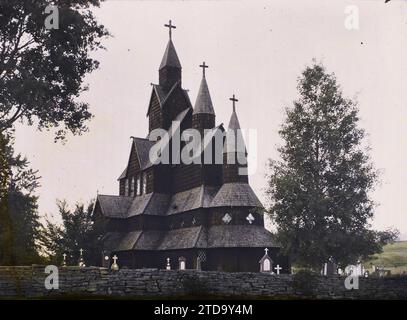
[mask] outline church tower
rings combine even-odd
[[[234,95],[230,99],[233,104],[233,111],[229,123],[226,136],[226,140],[224,145],[223,156],[224,165],[223,166],[223,183],[232,183],[237,182],[248,183],[247,166],[247,153],[240,125],[236,111],[235,103],[239,100]]]
[[[215,127],[215,114],[212,102],[207,83],[206,78],[205,69],[209,67],[204,62],[200,66],[203,70],[203,74],[194,109],[192,116],[192,128],[196,129],[200,131],[202,136],[204,129],[211,129]]]
[[[174,46],[172,39],[172,29],[176,28],[170,20],[169,23],[164,25],[169,28],[169,40],[164,54],[159,68],[159,85],[163,88],[164,92],[168,93],[177,83],[181,86],[181,72],[182,68]]]
[[[153,129],[161,128],[168,130],[173,122],[177,117],[188,118],[188,122],[191,122],[192,107],[187,90],[182,88],[182,80],[181,65],[172,40],[172,30],[176,28],[171,21],[163,26],[169,28],[169,40],[164,53],[159,69],[159,84],[152,84],[152,92],[147,113],[149,120],[149,134]],[[189,110],[184,114],[179,114],[185,110]]]

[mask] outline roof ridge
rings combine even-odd
[[[113,197],[117,197],[132,198],[129,196],[115,195],[100,194],[96,195],[99,196],[106,196]]]

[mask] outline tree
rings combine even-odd
[[[67,129],[74,134],[79,134],[86,130],[86,122],[92,116],[88,109],[88,104],[77,101],[79,94],[88,88],[82,85],[85,75],[98,68],[98,62],[89,56],[92,51],[102,48],[100,40],[109,35],[103,25],[98,24],[89,8],[100,5],[100,0],[0,0],[0,132],[7,130],[18,120],[24,121],[30,125],[34,124],[40,129],[56,128],[56,139],[62,139],[65,135]],[[47,28],[45,23],[50,14],[56,14],[58,18],[58,29],[53,22],[51,28]],[[50,5],[55,5],[51,11],[45,9]]]
[[[93,201],[87,206],[81,203],[77,203],[73,211],[70,210],[66,201],[57,201],[60,217],[62,220],[62,225],[49,220],[46,221],[43,230],[42,243],[49,255],[51,262],[61,264],[63,258],[63,254],[67,253],[67,263],[71,265],[78,265],[80,254],[80,249],[84,249],[83,254],[86,265],[100,265],[102,257],[101,228],[101,224],[95,224],[93,213]]]
[[[358,110],[356,102],[343,97],[334,74],[328,74],[322,64],[315,63],[306,68],[298,82],[299,97],[291,108],[286,109],[286,119],[279,133],[284,142],[279,149],[281,160],[269,162],[268,187],[267,194],[270,201],[270,214],[277,227],[277,236],[285,252],[290,255],[294,262],[305,267],[318,268],[330,259],[345,266],[380,251],[384,244],[395,239],[397,232],[391,230],[384,232],[377,232],[370,229],[369,223],[373,216],[375,205],[369,195],[378,181],[378,172],[374,169],[368,154],[368,148],[363,147],[364,131],[358,127]]]
[[[39,238],[40,240],[40,226],[37,208],[37,198],[34,193],[38,185],[38,179],[37,172],[28,168],[29,162],[19,154],[15,155],[12,145],[13,139],[10,133],[6,135],[0,133],[0,238],[0,265],[22,265],[42,262],[43,258],[40,255]]]

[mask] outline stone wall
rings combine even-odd
[[[325,277],[319,276],[314,279],[312,292],[305,294],[303,290],[298,288],[298,280],[292,275],[275,275],[256,273],[236,273],[212,272],[189,270],[182,271],[174,270],[140,269],[142,270],[123,269],[119,271],[111,271],[107,269],[90,267],[81,269],[77,267],[59,267],[59,290],[46,290],[44,283],[49,274],[45,274],[45,266],[30,266],[25,267],[0,267],[0,298],[19,297],[53,297],[62,295],[68,297],[87,297],[91,296],[100,297],[172,297],[176,296],[205,297],[215,297],[268,298],[302,298],[306,297],[328,299],[389,299],[393,298],[407,299],[407,277],[365,278],[359,278],[359,290],[346,290],[343,277],[335,276]]]

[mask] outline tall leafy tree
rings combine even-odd
[[[281,161],[270,161],[267,193],[270,200],[270,214],[276,224],[278,237],[286,253],[290,255],[295,263],[306,267],[317,268],[330,259],[343,266],[380,251],[383,244],[395,239],[397,233],[393,231],[377,232],[371,229],[369,223],[373,217],[375,205],[369,195],[378,181],[378,173],[374,168],[369,157],[367,148],[363,146],[365,131],[358,126],[359,119],[357,103],[343,96],[334,74],[328,74],[322,64],[314,63],[307,67],[298,81],[299,98],[286,111],[286,119],[279,132],[284,144],[279,149]]]
[[[22,265],[42,262],[44,260],[40,255],[40,248],[39,244],[40,236],[40,226],[37,208],[37,197],[34,190],[38,187],[38,179],[37,172],[29,168],[28,160],[19,154],[15,155],[13,148],[13,140],[11,134],[4,135],[0,133],[0,265]]]
[[[71,265],[77,265],[80,257],[80,249],[83,249],[83,256],[86,265],[92,265],[96,266],[101,264],[102,254],[101,237],[102,233],[101,224],[95,224],[93,213],[93,202],[86,206],[80,202],[76,204],[74,210],[70,210],[66,201],[57,201],[59,212],[59,216],[62,220],[62,225],[53,221],[47,220],[44,226],[42,239],[42,243],[49,255],[51,261],[58,264],[62,263],[63,253],[67,254],[67,263]]]
[[[68,131],[78,135],[87,129],[86,123],[91,117],[88,104],[79,101],[78,97],[88,87],[83,84],[84,77],[98,67],[98,62],[90,56],[93,51],[103,48],[100,40],[109,35],[105,27],[97,22],[91,9],[100,5],[100,0],[0,0],[0,159],[0,264],[24,264],[38,261],[38,231],[37,199],[33,192],[38,183],[36,173],[29,169],[27,160],[20,155],[14,156],[10,132],[17,121],[36,126],[39,130],[54,128],[56,133],[55,139],[63,139]]]
[[[100,0],[0,0],[0,131],[2,132],[12,127],[16,121],[21,120],[31,125],[35,124],[40,129],[56,128],[56,139],[63,138],[67,129],[76,135],[86,130],[86,121],[92,117],[88,109],[88,104],[78,101],[78,95],[88,88],[83,85],[84,76],[98,67],[98,62],[90,56],[91,52],[102,47],[100,40],[109,34],[96,20],[90,8],[100,6]],[[49,5],[54,5],[53,10],[46,10]],[[46,26],[47,16],[50,23]],[[55,15],[52,20],[50,15]]]

